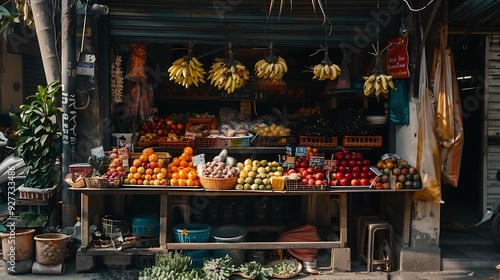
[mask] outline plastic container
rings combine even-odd
[[[187,256],[191,257],[192,261],[191,268],[201,268],[205,259],[209,259],[210,257],[210,251],[208,250],[185,250],[187,251],[183,251],[183,254]]]
[[[109,235],[118,232],[118,228],[122,233],[130,229],[130,220],[126,219],[127,218],[117,216],[109,215],[104,215],[101,219],[102,232],[103,232]]]
[[[209,225],[200,223],[191,223],[187,224],[181,224],[174,226],[174,233],[177,242],[182,243],[203,243],[208,241],[210,236],[211,227]]]
[[[244,227],[237,225],[225,225],[217,228],[212,231],[212,235],[213,239],[217,242],[224,243],[229,243],[244,242],[246,238],[248,231]],[[235,265],[237,266],[245,262],[245,251],[236,249],[230,249],[228,250],[214,250],[213,253],[214,258],[221,258],[226,255],[230,255],[233,260]]]
[[[41,264],[46,265],[56,265],[64,263],[66,255],[66,248],[68,236],[66,234],[54,233],[46,233],[35,236],[36,246],[36,261]]]
[[[153,214],[149,214],[147,215],[143,215],[134,217],[132,220],[132,233],[138,235],[155,235],[159,233],[159,231],[160,225],[159,227],[160,220],[158,215]]]

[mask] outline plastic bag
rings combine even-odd
[[[450,84],[447,84],[447,92],[450,96],[453,114],[450,121],[453,125],[453,142],[441,146],[441,156],[442,180],[447,183],[457,188],[458,184],[464,139],[463,130],[463,123],[460,98],[459,93],[459,88],[454,67],[453,59],[450,49],[446,49],[444,54],[445,58],[445,62],[449,71],[444,72],[445,80]]]
[[[409,101],[407,89],[406,80],[394,80],[395,88],[390,92],[389,97],[390,98],[389,105],[389,111],[390,121],[392,125],[409,125]]]
[[[434,99],[431,92],[428,88],[427,69],[425,58],[425,48],[421,57],[420,75],[419,97],[418,114],[419,127],[418,132],[417,157],[416,167],[420,171],[422,183],[424,189],[413,194],[413,200],[423,200],[432,201],[438,203],[442,203],[441,194],[441,182],[440,157],[438,141],[434,130],[436,126]]]

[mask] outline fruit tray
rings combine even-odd
[[[285,189],[291,191],[321,191],[329,189],[329,187],[325,185],[318,186],[304,185],[300,184],[300,180],[296,179],[285,179]]]
[[[255,146],[268,147],[281,146],[285,146],[294,144],[297,142],[297,138],[292,136],[280,137],[271,137],[257,136],[253,142],[254,147]]]
[[[299,143],[301,146],[318,147],[337,147],[338,139],[337,137],[332,137],[312,136],[300,136],[299,139],[300,139]]]
[[[381,147],[382,145],[382,136],[344,136],[343,139],[343,146],[350,147]]]

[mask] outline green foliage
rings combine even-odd
[[[262,264],[255,262],[257,261],[251,261],[253,262],[249,262],[239,265],[238,270],[246,276],[251,279],[260,280],[268,280],[272,275],[272,268],[266,268],[262,266]]]
[[[14,24],[19,22],[19,16],[16,9],[13,9],[16,11],[12,12],[4,6],[0,6],[0,33],[3,33],[5,38],[7,38],[8,32],[8,27],[12,26]]]
[[[56,81],[44,87],[39,85],[35,94],[27,97],[28,104],[20,105],[21,112],[20,117],[10,112],[10,117],[18,126],[17,133],[19,137],[16,143],[16,148],[15,152],[16,156],[23,158],[27,167],[26,172],[25,187],[34,188],[49,188],[59,183],[61,177],[59,166],[55,164],[61,156],[62,150],[62,134],[56,120],[59,110],[55,105],[55,95],[62,86]]]
[[[170,252],[166,255],[160,255],[157,264],[151,267],[146,268],[140,272],[139,280],[181,280],[204,279],[202,271],[198,270],[191,270],[190,267],[192,263],[192,259],[188,256],[183,255],[179,253],[173,254],[175,253]]]
[[[232,258],[228,254],[223,258],[215,258],[204,261],[202,269],[205,273],[206,277],[203,279],[212,280],[224,280],[229,279],[230,275],[234,272],[234,266]]]
[[[27,211],[19,213],[19,219],[20,223],[23,223],[19,226],[34,227],[39,227],[44,226],[47,224],[48,220],[48,216],[44,215],[38,215],[35,213],[31,211]]]

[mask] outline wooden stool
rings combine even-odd
[[[393,264],[393,228],[388,222],[378,219],[380,220],[369,220],[365,221],[362,234],[361,251],[361,256],[367,265],[367,271],[372,273],[374,265],[384,265],[384,271],[391,271]],[[375,240],[376,236],[378,237],[379,255],[379,259],[374,259],[375,247]],[[377,235],[377,231],[380,230],[384,231]],[[388,233],[390,239],[386,239]],[[367,239],[366,253],[365,250],[366,241]],[[367,232],[368,234],[368,238],[366,238]]]
[[[361,253],[361,252],[363,248],[362,233],[365,226],[365,222],[368,220],[378,220],[381,218],[380,217],[374,214],[369,214],[365,215],[361,215],[356,217],[356,242],[357,240],[356,247],[356,260],[360,261],[362,260]]]

